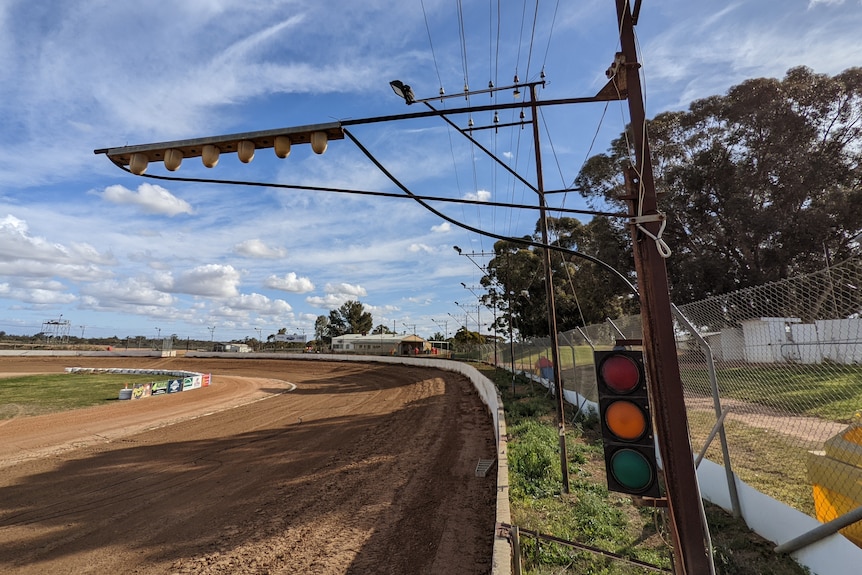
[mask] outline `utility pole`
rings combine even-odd
[[[556,406],[562,481],[562,490],[565,494],[570,492],[567,450],[565,432],[564,402],[562,380],[560,370],[557,327],[552,268],[550,254],[547,217],[541,157],[537,99],[537,84],[530,83],[530,101],[537,177],[536,186],[539,199],[540,214],[541,241],[544,246],[543,250],[543,264],[546,287],[548,314],[548,326],[549,330]]]
[[[448,340],[448,320],[444,320],[443,323],[444,335],[444,339]],[[437,320],[433,319],[432,318],[432,322],[439,327],[441,327],[439,322]]]
[[[715,572],[707,543],[706,528],[688,432],[688,424],[674,334],[665,261],[658,247],[663,215],[659,214],[649,147],[646,135],[646,121],[634,33],[635,18],[630,10],[630,0],[616,0],[622,52],[615,62],[614,80],[621,93],[625,93],[629,108],[636,165],[627,174],[627,196],[631,218],[634,259],[638,280],[643,328],[643,339],[650,396],[656,433],[664,469],[669,518],[674,548],[678,556],[675,571],[680,575],[707,575]],[[641,3],[635,3],[636,13]]]
[[[457,246],[452,246],[459,255],[465,256],[483,273],[483,277],[487,274],[487,270],[473,259],[473,256],[495,256],[495,252],[484,252],[462,253],[462,250]],[[498,366],[498,357],[496,311],[496,296],[494,296],[492,312],[494,323],[494,365]],[[461,285],[469,290],[481,301],[482,299],[470,288],[466,284],[462,282]],[[510,327],[510,334],[511,332],[511,325]],[[514,375],[514,368],[513,370],[513,377]]]

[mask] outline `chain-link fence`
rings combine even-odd
[[[675,334],[693,449],[713,461],[725,465],[752,487],[825,522],[862,505],[862,418],[856,412],[862,409],[862,258],[855,258],[809,275],[744,290],[675,308]],[[559,334],[559,360],[564,386],[595,402],[597,398],[592,350],[611,348],[617,339],[641,339],[642,332],[640,316],[631,316]],[[485,347],[478,353],[484,361],[540,375],[551,357],[549,338]],[[862,546],[862,525],[857,524],[842,532]],[[714,428],[722,430],[721,441],[706,443]]]

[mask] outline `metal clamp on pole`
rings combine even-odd
[[[663,258],[668,258],[672,253],[672,251],[665,241],[661,238],[667,223],[667,219],[665,214],[659,212],[648,215],[640,215],[629,218],[629,224],[638,227],[636,228],[655,241],[658,253]],[[658,233],[654,234],[647,230],[642,224],[652,222],[660,222],[660,227]]]

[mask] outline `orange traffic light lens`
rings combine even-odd
[[[622,440],[629,441],[636,441],[645,435],[648,430],[648,423],[646,415],[640,407],[634,403],[624,400],[620,400],[610,404],[605,411],[605,422],[609,430],[617,437]]]
[[[623,355],[611,355],[604,360],[600,366],[600,375],[607,386],[616,393],[629,393],[636,389],[641,380],[641,373],[636,363],[630,357]]]

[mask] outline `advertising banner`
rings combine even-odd
[[[183,384],[182,380],[177,379],[173,379],[168,381],[167,393],[174,393],[183,391]]]
[[[203,374],[201,375],[202,385],[204,387],[208,387],[211,383],[211,374]]]
[[[182,390],[185,391],[191,389],[193,389],[193,378],[191,377],[187,377],[183,379],[182,384]]]
[[[131,399],[140,399],[151,395],[151,383],[134,383],[132,392]]]
[[[157,395],[166,394],[168,391],[168,381],[162,381],[160,382],[153,382],[151,388],[151,393],[153,396]]]
[[[277,342],[299,342],[306,343],[306,334],[275,334],[274,339]]]

